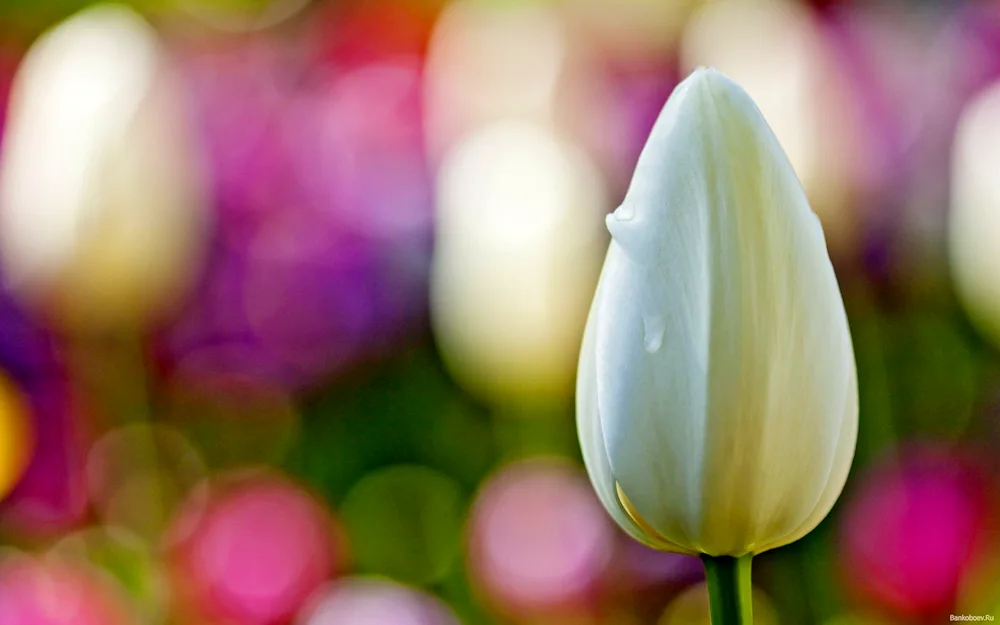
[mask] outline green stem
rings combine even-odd
[[[712,625],[753,625],[751,593],[751,567],[752,553],[738,558],[727,556],[702,556],[710,598],[711,618]]]

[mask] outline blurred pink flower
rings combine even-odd
[[[5,625],[127,625],[134,622],[120,592],[107,577],[99,577],[95,570],[64,562],[35,560],[24,556],[15,556],[0,563],[0,621]]]
[[[213,483],[211,499],[206,508],[200,500],[194,508],[198,516],[193,522],[182,513],[177,522],[187,536],[175,548],[175,580],[194,613],[246,625],[276,625],[288,623],[306,600],[337,568],[342,557],[334,538],[334,527],[328,513],[313,497],[285,479],[271,474],[248,473],[229,477]]]
[[[501,611],[516,614],[543,614],[583,608],[593,603],[604,571],[610,561],[615,534],[585,475],[579,470],[560,463],[541,461],[532,461],[508,466],[487,482],[475,501],[469,520],[469,547],[470,573],[480,586],[482,591]]]
[[[910,448],[899,457],[889,458],[857,481],[846,499],[841,522],[842,564],[847,582],[864,597],[897,614],[912,617],[946,618],[949,611],[953,611],[960,583],[978,555],[983,553],[991,522],[988,483],[972,462],[951,452],[929,448]]]

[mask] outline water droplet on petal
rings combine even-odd
[[[634,205],[629,202],[618,207],[612,214],[613,218],[618,222],[631,221],[635,216],[635,210]]]
[[[649,353],[654,353],[658,351],[662,344],[665,327],[664,321],[662,317],[657,315],[643,317],[644,333],[643,341],[645,349]]]

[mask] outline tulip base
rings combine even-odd
[[[710,599],[711,621],[712,625],[753,625],[751,591],[751,566],[752,554],[738,557],[702,555]]]

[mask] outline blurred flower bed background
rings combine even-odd
[[[453,0],[151,0],[89,8],[80,0],[5,0],[0,8],[0,269],[0,621],[5,625],[217,625],[684,624],[709,622],[699,560],[645,549],[622,535],[605,516],[582,469],[573,418],[573,385],[582,328],[607,242],[604,215],[618,206],[648,131],[675,83],[698,65],[713,65],[747,88],[780,138],[822,222],[847,306],[859,369],[862,420],[855,463],[844,494],[828,519],[806,539],[757,559],[755,609],[759,623],[899,624],[946,623],[949,614],[1000,615],[1000,357],[1000,5],[990,2],[795,2],[779,0]]]

